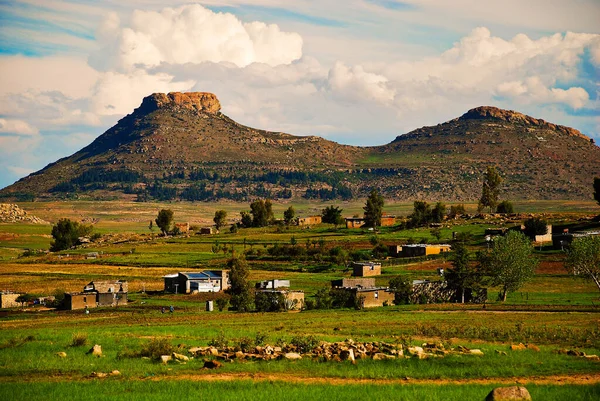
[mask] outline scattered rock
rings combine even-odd
[[[469,353],[473,355],[477,355],[482,356],[485,354],[479,349],[471,349]]]
[[[0,203],[0,222],[5,223],[17,223],[22,222],[38,224],[49,224],[49,223],[35,216],[28,214],[25,210],[21,209],[18,205],[14,204],[6,204]]]
[[[591,360],[600,360],[600,356],[599,358],[598,355],[584,355],[585,358]]]
[[[524,344],[520,343],[518,345],[514,345],[514,344],[510,346],[510,348],[512,351],[516,351],[525,350],[527,348]]]
[[[61,358],[66,358],[67,356],[66,352],[60,351],[62,352],[57,352],[56,355]]]
[[[189,361],[189,357],[188,357],[184,355],[173,352],[172,356],[175,360],[182,361]]]
[[[222,367],[223,366],[222,363],[216,360],[205,360],[203,368],[210,369],[217,369]]]
[[[297,360],[302,359],[302,356],[300,354],[292,352],[290,352],[284,354],[284,358],[288,360]]]
[[[507,352],[499,350],[495,350],[495,352],[501,355],[507,355]]]
[[[92,354],[93,356],[100,357],[102,356],[102,349],[100,345],[96,344],[86,353],[88,354]]]
[[[162,363],[166,365],[168,362],[172,360],[172,356],[170,355],[161,355],[160,358]]]
[[[528,391],[525,387],[517,386],[511,387],[503,387],[497,388],[490,392],[484,401],[492,401],[525,400],[531,400],[531,397]]]
[[[118,370],[112,370],[114,371],[110,372],[110,376],[120,376],[121,374],[122,373]]]
[[[537,346],[533,344],[528,344],[527,347],[527,349],[538,352],[540,352],[540,348]]]
[[[90,377],[99,378],[104,378],[108,376],[108,374],[107,373],[99,372],[92,372],[90,375]]]

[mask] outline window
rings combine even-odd
[[[377,290],[374,294],[374,298],[377,299],[378,299],[378,294]]]
[[[87,297],[83,297],[83,302],[86,303],[87,303]]]

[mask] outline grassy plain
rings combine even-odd
[[[48,249],[51,225],[0,224],[0,288],[45,295],[57,290],[80,291],[89,281],[101,279],[125,279],[129,282],[130,303],[114,308],[93,309],[88,316],[79,311],[48,311],[36,306],[13,311],[0,318],[0,393],[16,400],[35,399],[189,399],[208,394],[217,399],[354,399],[417,399],[421,400],[482,399],[494,386],[521,383],[527,386],[534,400],[591,400],[600,397],[600,361],[557,353],[561,349],[574,349],[590,354],[600,354],[600,297],[593,284],[567,276],[563,266],[564,254],[546,248],[535,252],[542,262],[535,277],[518,292],[510,293],[505,304],[496,301],[494,288],[484,309],[481,305],[438,304],[393,306],[358,311],[346,309],[292,313],[263,313],[205,312],[204,302],[215,294],[177,295],[160,293],[164,274],[185,270],[223,267],[230,254],[215,250],[215,245],[224,245],[237,254],[295,241],[301,245],[323,241],[325,248],[370,249],[372,233],[320,225],[310,229],[288,228],[241,229],[237,234],[160,238],[147,227],[160,208],[173,208],[177,221],[189,221],[192,225],[209,226],[216,209],[226,209],[232,219],[249,207],[245,204],[76,202],[22,203],[21,208],[52,223],[63,217],[95,224],[95,232],[115,235],[112,241],[54,254],[23,255],[26,249]],[[381,341],[419,345],[427,340],[482,349],[484,355],[386,361],[359,360],[357,364],[309,361],[235,361],[216,371],[202,370],[203,359],[194,359],[186,363],[164,365],[148,360],[120,357],[132,350],[138,350],[154,339],[164,338],[183,351],[192,346],[203,346],[220,336],[233,345],[264,334],[271,345],[288,342],[295,336],[311,335],[325,341]],[[293,289],[303,289],[308,297],[337,278],[351,274],[344,268],[314,261],[260,258],[250,260],[252,282],[272,278],[291,279]],[[444,257],[384,261],[383,274],[376,281],[383,286],[397,274],[410,279],[435,278],[437,267],[449,268],[450,262]],[[518,212],[544,212],[552,221],[563,224],[598,213],[592,202],[515,202]],[[484,228],[500,224],[495,222],[472,220],[442,229],[442,241],[449,241],[454,231],[471,233],[470,249],[474,251],[485,248]],[[430,229],[400,230],[386,228],[377,234],[379,240],[389,244],[409,239],[434,241]],[[299,216],[316,214],[328,204],[293,203]],[[390,214],[408,215],[412,204],[391,204],[384,209]],[[347,216],[362,212],[362,202],[340,204]],[[536,344],[541,350],[509,351],[510,343]],[[85,353],[94,344],[102,344],[104,356],[97,359]],[[92,372],[108,372],[117,369],[122,375],[103,379],[89,377]],[[72,347],[73,333],[80,333],[88,340],[85,346]],[[175,305],[175,314],[161,314],[161,306]],[[275,204],[276,216],[280,216],[290,204]],[[84,256],[93,250],[101,254],[96,260]],[[68,357],[60,359],[55,353],[65,351]]]

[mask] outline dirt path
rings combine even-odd
[[[337,386],[361,384],[390,385],[463,385],[512,384],[525,385],[529,384],[546,385],[592,385],[600,383],[600,373],[520,377],[475,378],[465,379],[417,379],[407,377],[403,378],[383,379],[348,378],[338,377],[309,377],[284,373],[216,373],[201,371],[202,373],[189,373],[173,375],[147,377],[120,377],[119,379],[129,381],[140,381],[144,380],[159,381],[203,381],[208,382],[249,380],[259,382],[282,382],[296,384],[333,385]],[[0,377],[0,382],[64,382],[102,380],[107,380],[84,376],[74,375],[29,375],[16,377]]]

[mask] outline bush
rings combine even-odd
[[[215,300],[216,305],[219,311],[221,311],[225,310],[225,309],[229,303],[229,300],[226,298],[219,298]]]
[[[499,203],[496,210],[496,213],[500,213],[507,214],[514,213],[514,209],[513,205],[510,201],[506,201],[506,200]]]
[[[208,345],[214,347],[221,349],[226,347],[229,345],[229,341],[225,336],[223,332],[220,332],[218,336],[212,339],[208,342]]]
[[[290,344],[294,345],[299,353],[304,353],[311,352],[314,348],[318,346],[320,342],[317,338],[311,335],[296,335],[290,340]]]
[[[88,337],[87,333],[77,332],[72,335],[71,347],[77,347],[86,345],[88,341]]]
[[[138,351],[133,351],[126,348],[118,353],[117,356],[118,359],[127,358],[132,358],[147,357],[153,360],[159,360],[161,355],[170,355],[177,349],[165,338],[155,338],[148,342]]]

